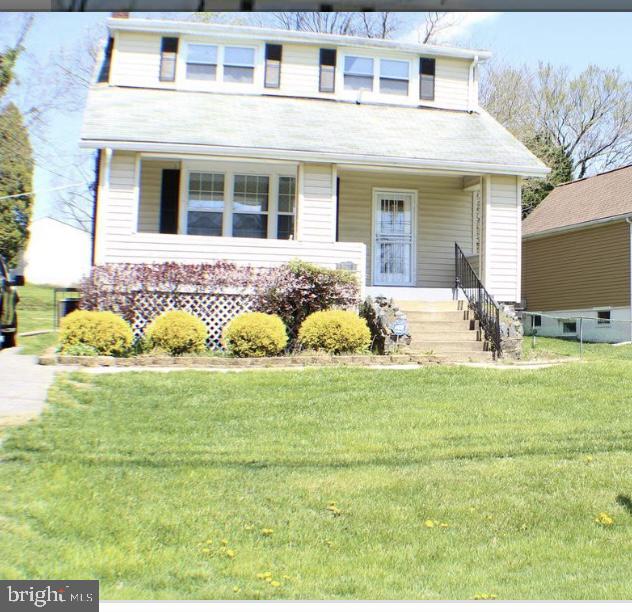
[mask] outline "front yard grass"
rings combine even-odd
[[[483,595],[509,599],[627,599],[632,595],[632,507],[632,362],[594,360],[530,372],[433,366],[410,372],[350,368],[230,373],[132,373],[92,376],[75,373],[59,378],[50,395],[51,408],[38,421],[10,430],[4,442],[0,467],[0,579],[99,578],[103,599],[330,599],[468,599]],[[610,527],[594,522],[602,511],[615,520]]]
[[[26,284],[26,286],[17,288],[20,298],[17,311],[18,316],[19,333],[29,332],[39,330],[53,330],[53,287]],[[21,354],[36,355],[41,354],[44,350],[56,344],[58,336],[57,332],[52,331],[47,333],[23,337],[18,337],[18,345],[21,349]]]

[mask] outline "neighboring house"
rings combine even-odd
[[[50,217],[43,217],[32,221],[29,229],[30,235],[25,252],[21,257],[21,268],[20,273],[25,276],[26,282],[30,283],[63,287],[73,287],[90,271],[91,263],[91,237],[89,232]]]
[[[89,93],[82,134],[82,146],[100,151],[95,237],[95,263],[168,261],[195,262],[222,260],[269,267],[298,258],[326,266],[357,269],[365,292],[402,298],[449,299],[454,282],[455,242],[461,246],[491,294],[499,301],[515,303],[521,299],[521,179],[546,174],[548,169],[478,105],[478,64],[489,57],[488,52],[345,36],[187,22],[115,18],[108,21],[110,35],[97,78]]]
[[[565,184],[555,188],[523,222],[523,295],[527,311],[541,312],[559,319],[536,315],[533,321],[536,332],[541,335],[578,337],[580,331],[577,317],[589,317],[582,321],[582,335],[585,340],[614,342],[630,340],[632,331],[630,260],[632,232],[632,165],[623,168]],[[531,332],[531,319],[527,318],[527,331]]]

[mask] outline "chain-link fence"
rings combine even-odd
[[[597,311],[592,315],[553,315],[541,312],[523,311],[520,314],[524,331],[524,336],[531,339],[532,348],[536,347],[538,337],[555,338],[578,341],[581,355],[584,343],[607,343],[611,344],[628,343],[632,342],[632,320],[625,318],[619,318],[626,311]]]

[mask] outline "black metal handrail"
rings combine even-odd
[[[459,245],[455,242],[455,295],[460,288],[468,300],[469,305],[474,312],[494,353],[495,358],[501,355],[500,308],[498,304],[488,292],[473,269]]]

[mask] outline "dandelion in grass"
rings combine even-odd
[[[272,535],[274,531],[270,528],[265,528],[261,530],[261,535],[268,537]]]
[[[587,455],[584,459],[586,463],[591,463],[593,460],[593,456],[589,455]]]
[[[327,507],[327,510],[331,512],[335,517],[339,516],[342,514],[342,510],[340,510],[337,506],[335,501],[330,501]]]
[[[226,539],[222,539],[224,540],[221,540],[221,546],[223,547],[227,546],[228,542]]]
[[[276,587],[275,588],[280,586],[280,582],[276,581],[271,581],[270,584],[272,587]]]
[[[497,599],[497,595],[492,593],[477,593],[474,597],[475,600],[493,600]]]
[[[231,559],[234,559],[236,555],[236,552],[232,549],[227,549],[225,552],[226,556]]]
[[[234,593],[239,593],[241,591],[240,587],[236,586],[232,588]]]
[[[442,522],[441,524],[440,522],[440,527],[443,528],[447,528],[449,527],[448,523]]]
[[[427,528],[434,528],[435,526],[435,521],[431,519],[428,519],[424,521],[424,526]]]
[[[606,527],[611,527],[614,523],[614,519],[605,512],[600,512],[595,519],[595,522],[600,525]]]

